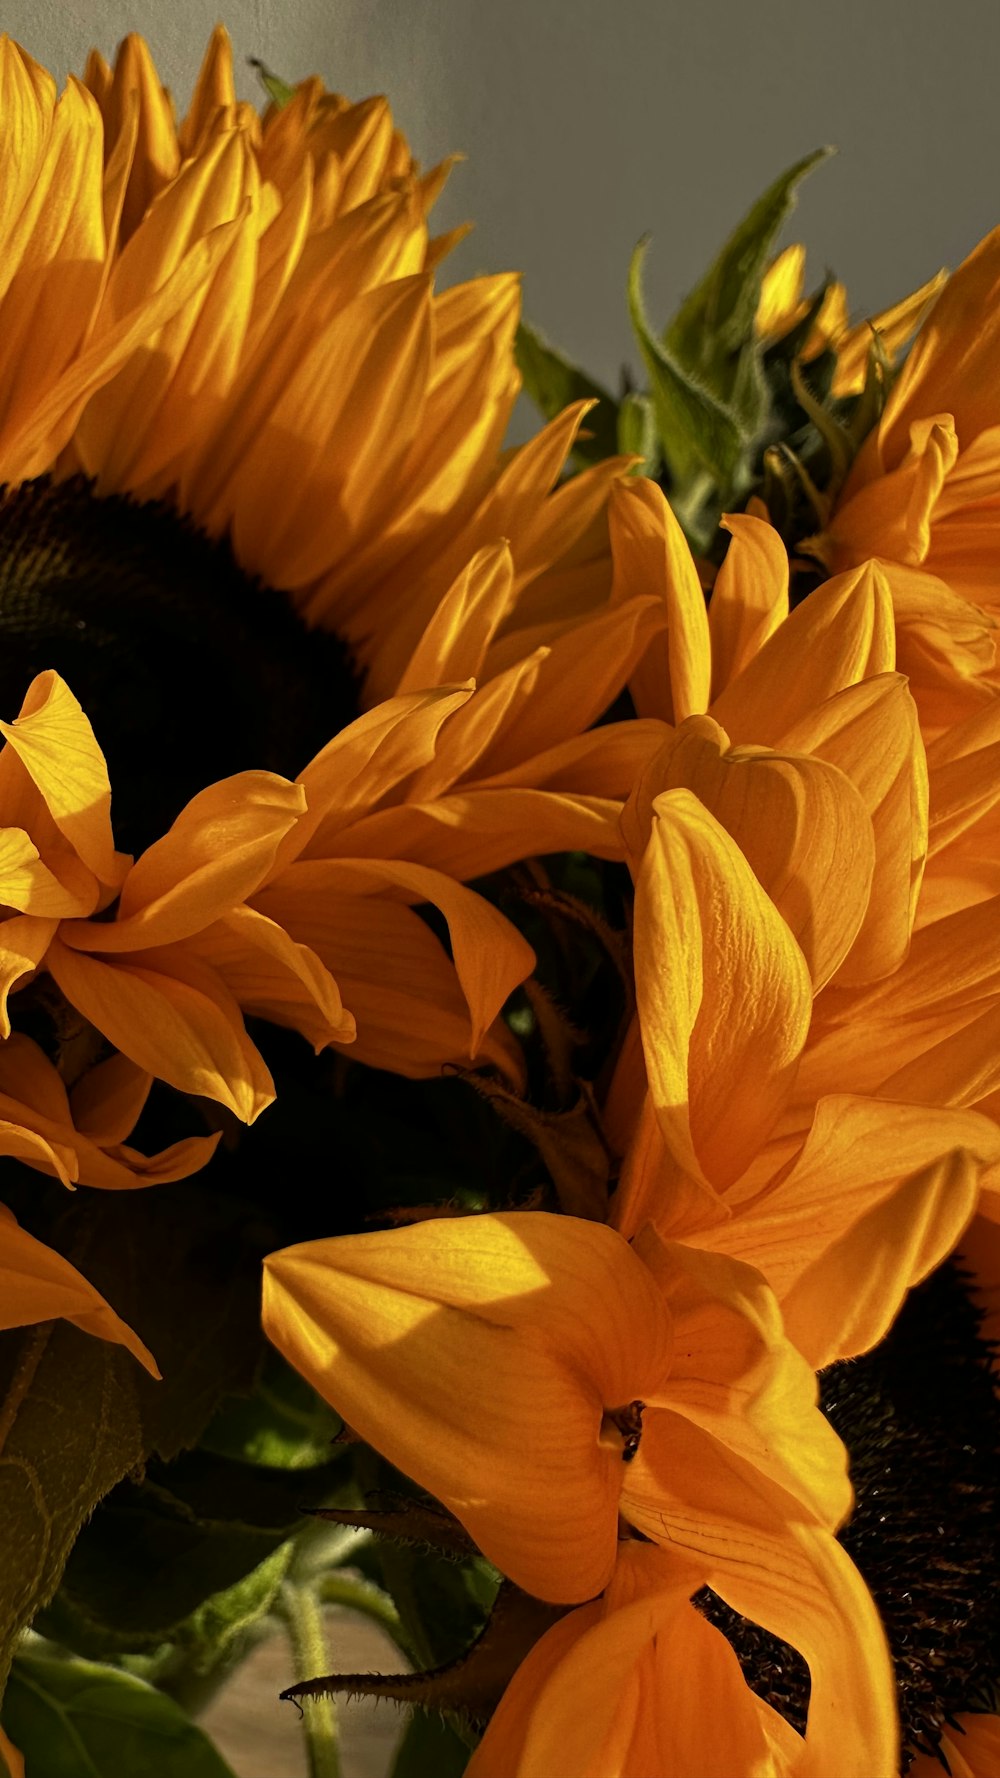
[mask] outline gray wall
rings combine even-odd
[[[959,258],[1000,218],[998,69],[1000,65],[1000,5],[990,0],[757,0],[351,0],[229,0],[224,13],[239,57],[256,53],[290,79],[314,72],[353,97],[384,90],[425,164],[456,148],[468,154],[436,212],[441,227],[471,217],[478,226],[450,263],[449,278],[514,266],[524,271],[525,313],[596,373],[611,381],[631,351],[622,288],[628,255],[640,233],[653,232],[647,275],[650,313],[657,320],[687,288],[740,213],[777,172],[819,143],[836,143],[842,152],[811,176],[787,238],[804,238],[817,281],[827,265],[847,280],[854,309],[877,308]],[[166,83],[185,99],[219,1],[81,0],[8,0],[3,19],[12,35],[57,73],[80,67],[91,42],[109,54],[127,28],[148,35]],[[257,90],[245,69],[244,94]]]

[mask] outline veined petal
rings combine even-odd
[[[707,710],[710,696],[711,647],[704,595],[690,551],[676,518],[656,483],[641,477],[618,483],[611,491],[609,515],[615,571],[612,599],[620,602],[642,593],[656,593],[662,601],[666,624],[665,634],[651,645],[630,683],[639,716],[657,716],[674,723]]]
[[[47,966],[69,1001],[122,1052],[140,1067],[183,1092],[209,1097],[226,1106],[248,1124],[274,1099],[273,1083],[264,1063],[245,1032],[240,1009],[219,976],[183,947],[162,946],[153,952],[127,953],[111,964],[55,941],[48,954]]]
[[[927,851],[928,819],[928,775],[916,708],[902,677],[885,673],[845,689],[796,722],[785,736],[785,744],[835,765],[853,782],[872,820],[875,849],[871,892],[860,930],[837,976],[838,983],[849,986],[890,974],[905,958],[912,932]]]
[[[618,829],[620,803],[610,798],[528,788],[498,789],[471,784],[427,803],[407,803],[386,807],[348,827],[329,844],[328,856],[399,857],[446,871],[458,880],[481,876],[529,856],[582,849],[604,858],[621,859],[622,847]]]
[[[189,802],[164,836],[143,853],[124,880],[115,922],[67,923],[62,930],[63,941],[75,949],[111,954],[141,950],[187,939],[242,903],[261,883],[272,866],[279,844],[306,809],[306,798],[302,786],[266,772],[243,772],[206,788]]]
[[[453,1510],[491,1560],[534,1595],[556,1601],[584,1601],[605,1586],[615,1566],[621,1451],[599,1441],[603,1412],[644,1394],[669,1362],[670,1327],[653,1280],[619,1236],[592,1223],[535,1213],[437,1220],[383,1234],[351,1236],[289,1248],[265,1260],[264,1327],[273,1342],[357,1431]]]
[[[980,1166],[965,1150],[958,1150],[904,1180],[890,1202],[879,1204],[870,1209],[801,1276],[783,1303],[788,1334],[818,1370],[841,1358],[855,1357],[872,1349],[887,1334],[909,1288],[919,1283],[954,1250],[974,1213],[979,1193]]]
[[[22,1229],[6,1206],[0,1206],[0,1326],[12,1328],[63,1317],[85,1332],[125,1346],[154,1377],[161,1375],[147,1347],[70,1262]]]
[[[43,798],[55,824],[90,870],[103,884],[118,886],[127,861],[115,852],[110,819],[111,792],[105,761],[84,711],[63,680],[54,671],[39,673],[29,688],[19,715],[12,724],[0,721],[0,732],[26,769]]]
[[[330,895],[322,871],[296,867],[284,875],[279,885],[257,897],[257,906],[319,957],[336,982],[357,1026],[351,1058],[413,1078],[437,1077],[447,1063],[491,1063],[513,1080],[519,1081],[524,1071],[519,1049],[511,1033],[499,1022],[486,1036],[478,1053],[472,1050],[469,1012],[451,959],[427,923],[407,906],[374,896]]]
[[[809,964],[815,993],[834,975],[856,938],[867,911],[876,853],[872,822],[860,795],[846,774],[824,760],[797,753],[744,746],[730,748],[727,734],[710,717],[694,717],[679,726],[659,757],[656,774],[661,790],[689,789],[733,839],[798,942]]]
[[[972,1213],[978,1178],[985,1167],[1000,1158],[1000,1134],[989,1120],[977,1114],[838,1095],[820,1099],[805,1143],[791,1167],[779,1156],[773,1184],[739,1205],[730,1222],[698,1232],[698,1245],[740,1257],[760,1269],[785,1309],[789,1333],[816,1368],[865,1348],[853,1346],[854,1330],[874,1322],[873,1302],[887,1327],[913,1284],[954,1244]]]
[[[414,651],[396,690],[396,696],[451,682],[477,677],[493,635],[508,613],[514,598],[513,563],[509,545],[503,542],[480,549],[447,592]]]
[[[788,559],[784,544],[772,526],[746,514],[725,516],[721,523],[733,536],[712,591],[707,612],[712,664],[711,697],[716,699],[725,687],[739,675],[788,616]]]
[[[297,1030],[312,1043],[317,1053],[332,1042],[351,1043],[356,1035],[355,1016],[344,1007],[336,981],[308,946],[296,943],[281,926],[250,907],[237,907],[198,936],[192,947],[220,976],[244,1012]]]
[[[722,1190],[736,1179],[768,1136],[791,1091],[800,1052],[808,1031],[812,992],[806,959],[733,841],[688,791],[669,791],[656,799],[656,820],[637,883],[635,930],[637,994],[649,1082],[665,1141],[685,1173]]]
[[[742,1778],[791,1778],[801,1739],[748,1689],[730,1645],[687,1601],[698,1575],[660,1549],[633,1542],[622,1544],[616,1572],[603,1599],[572,1612],[544,1635],[515,1674],[469,1766],[469,1778],[547,1778],[564,1770],[582,1778],[635,1778],[640,1775],[739,1773]],[[789,1763],[775,1752],[774,1741],[785,1750]]]
[[[893,609],[889,582],[881,565],[870,563],[830,579],[803,601],[712,704],[711,713],[735,741],[779,746],[793,724],[843,688],[895,668]]]
[[[834,1530],[846,1519],[853,1503],[845,1448],[819,1408],[814,1370],[786,1335],[776,1297],[758,1270],[725,1254],[706,1252],[685,1243],[663,1241],[653,1228],[646,1228],[632,1245],[659,1285],[675,1323],[674,1363],[656,1395],[647,1401],[642,1442],[623,1488],[622,1511],[629,1518],[633,1486],[647,1502],[658,1471],[658,1444],[669,1449],[669,1438],[659,1430],[661,1414],[671,1425],[677,1413],[712,1436],[721,1451],[733,1456],[792,1497],[801,1511]],[[681,1488],[680,1468],[671,1462],[672,1484]]]
[[[478,1052],[487,1031],[511,993],[530,974],[535,964],[535,952],[505,917],[487,901],[442,872],[418,864],[382,859],[358,860],[346,859],[300,865],[296,872],[307,893],[315,893],[321,884],[335,902],[338,891],[356,895],[396,888],[409,900],[431,903],[443,913],[448,925],[455,968],[472,1017],[472,1054]]]

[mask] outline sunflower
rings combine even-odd
[[[97,57],[58,100],[48,75],[5,39],[6,129],[27,147],[6,211],[4,312],[12,351],[41,313],[59,337],[56,351],[20,354],[0,432],[4,593],[0,621],[18,640],[5,659],[5,684],[56,663],[96,723],[115,787],[116,833],[136,852],[113,911],[77,908],[45,945],[45,968],[71,1006],[138,1068],[252,1118],[271,1092],[235,1009],[298,1027],[316,1044],[359,1040],[358,1056],[405,1073],[432,1073],[452,1059],[516,1063],[495,1015],[532,960],[510,925],[460,884],[548,844],[608,846],[614,818],[597,749],[581,734],[614,698],[660,620],[653,599],[611,602],[604,509],[617,461],[551,492],[586,408],[580,403],[505,463],[496,452],[518,386],[510,349],[518,305],[515,279],[483,279],[434,296],[430,274],[453,238],[431,241],[425,217],[449,167],[420,175],[382,100],[354,107],[311,81],[263,118],[234,100],[228,37],[215,32],[188,115],[178,128],[142,40],[126,39],[113,72]],[[411,907],[435,903],[449,925],[453,960]],[[207,857],[220,847],[242,849],[239,871]],[[8,964],[22,979],[38,955]],[[136,766],[155,746],[158,771]]]
[[[776,1291],[790,1337],[824,1378],[823,1402],[853,1452],[860,1505],[844,1539],[873,1585],[894,1641],[909,1755],[938,1745],[951,1714],[988,1698],[996,1668],[995,1627],[979,1576],[991,1559],[997,1401],[991,1370],[991,1324],[961,1282],[969,1272],[995,1286],[996,1144],[995,866],[994,705],[923,746],[914,701],[895,669],[895,564],[868,565],[836,575],[788,615],[785,551],[771,530],[749,516],[728,520],[734,534],[706,615],[691,557],[662,497],[649,485],[614,494],[615,578],[661,587],[669,621],[631,683],[638,708],[665,723],[623,813],[622,828],[636,885],[633,943],[638,1010],[605,1099],[605,1133],[623,1160],[612,1220],[629,1237],[651,1219],[664,1235],[756,1265]],[[724,1624],[758,1688],[774,1699],[766,1649],[732,1619]],[[920,1485],[902,1484],[907,1452],[918,1454]],[[953,1529],[944,1553],[935,1544],[934,1523],[947,1518]],[[885,1499],[897,1500],[900,1529],[886,1530]],[[970,1420],[975,1428],[956,1462],[952,1443]],[[907,1296],[958,1250],[961,1276],[946,1268]],[[918,1653],[937,1625],[934,1663]],[[919,1399],[907,1380],[918,1363],[924,1376]],[[901,1600],[896,1562],[912,1580]]]

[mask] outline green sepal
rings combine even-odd
[[[596,463],[616,454],[618,449],[618,405],[605,389],[550,344],[536,328],[522,320],[518,327],[515,344],[515,359],[523,380],[524,390],[548,420],[555,418],[565,407],[582,399],[594,401],[597,405],[587,414],[583,427],[584,436],[578,436],[573,448],[573,456],[586,465]]]
[[[27,1773],[46,1778],[133,1778],[235,1778],[232,1770],[206,1736],[174,1701],[143,1681],[110,1667],[77,1660],[63,1660],[43,1655],[23,1654],[14,1662],[4,1704],[4,1728],[25,1759]]]
[[[256,72],[261,84],[276,108],[281,109],[295,97],[296,88],[271,72],[259,57],[247,57],[248,63]]]
[[[682,492],[706,476],[727,490],[741,480],[745,445],[749,442],[735,414],[711,392],[705,381],[693,375],[653,333],[645,312],[641,286],[642,266],[649,238],[641,240],[633,253],[628,276],[628,303],[632,324],[651,382],[651,397],[656,415],[663,454],[673,482]]]
[[[721,356],[738,353],[753,336],[763,277],[776,235],[794,205],[797,184],[834,150],[823,146],[809,154],[778,177],[756,201],[732,233],[708,272],[686,299],[666,331],[664,343],[673,356],[693,369],[700,367],[708,376]]]
[[[518,1667],[538,1639],[570,1608],[535,1600],[507,1581],[498,1591],[492,1611],[474,1643],[456,1659],[429,1671],[393,1675],[339,1674],[310,1678],[284,1690],[280,1697],[297,1700],[343,1694],[384,1698],[429,1709],[452,1712],[475,1724],[486,1723]]]
[[[653,404],[648,396],[638,391],[630,391],[623,398],[618,410],[617,451],[624,455],[634,455],[641,459],[629,473],[655,478],[661,469],[661,453]]]

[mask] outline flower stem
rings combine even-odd
[[[278,1598],[277,1605],[286,1627],[297,1670],[304,1679],[327,1672],[328,1658],[323,1631],[321,1610],[313,1590],[286,1579]],[[341,1778],[336,1709],[332,1698],[316,1697],[305,1700],[302,1719],[309,1769],[309,1778]]]

